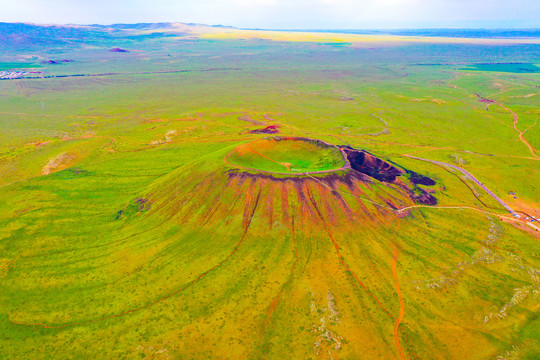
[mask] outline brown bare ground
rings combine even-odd
[[[47,175],[64,169],[68,167],[73,164],[77,157],[74,153],[66,153],[64,152],[49,160],[49,161],[43,168],[41,172],[42,175]]]

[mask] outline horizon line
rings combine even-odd
[[[173,24],[178,23],[186,25],[233,28],[239,30],[275,31],[285,31],[298,32],[305,31],[309,32],[320,31],[385,31],[412,30],[484,30],[488,31],[503,30],[530,31],[532,30],[540,31],[540,27],[453,27],[449,26],[441,27],[433,27],[429,26],[425,27],[379,27],[353,28],[349,27],[345,28],[277,28],[239,27],[231,25],[217,24],[210,24],[179,21],[167,21],[145,22],[125,22],[103,23],[42,23],[22,21],[0,21],[0,23],[9,24],[20,24],[42,26],[103,26],[126,25],[157,24]]]

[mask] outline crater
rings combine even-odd
[[[259,171],[282,174],[300,174],[330,172],[335,171],[349,167],[348,161],[340,148],[326,143],[320,140],[292,137],[270,137],[255,140],[239,146],[231,153],[227,157],[226,161],[231,165],[241,168]]]
[[[326,186],[337,181],[349,185],[356,182],[371,183],[376,181],[397,187],[406,192],[409,198],[418,204],[431,205],[437,205],[437,199],[430,193],[417,185],[430,186],[437,184],[434,180],[398,165],[381,159],[365,150],[359,150],[347,145],[336,146],[320,140],[295,137],[280,137],[276,136],[258,139],[239,146],[225,158],[226,163],[236,168],[228,173],[234,176],[271,179],[279,181],[290,181],[300,184],[305,180],[314,179],[310,174],[317,175],[317,181],[328,182]]]

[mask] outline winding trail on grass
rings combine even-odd
[[[519,130],[518,126],[519,118],[518,114],[512,110],[507,107],[499,101],[483,96],[479,94],[458,86],[449,83],[453,88],[461,90],[467,93],[471,93],[479,98],[484,101],[495,104],[501,108],[505,111],[512,115],[513,121],[513,128],[518,134],[520,141],[524,143],[528,148],[533,156],[535,160],[540,160],[539,150],[533,147],[527,140],[524,135],[530,128],[535,126],[536,123],[530,126],[524,131]],[[492,96],[497,95],[504,92],[504,91],[491,95]],[[502,122],[498,119],[502,124],[508,126]],[[456,81],[459,75],[456,75]]]
[[[501,103],[497,101],[493,101],[504,110],[508,112],[512,115],[513,119],[513,125],[514,129],[518,132],[519,139],[528,147],[532,155],[538,160],[540,160],[540,156],[536,154],[540,151],[536,149],[527,141],[527,140],[524,136],[524,135],[530,127],[527,130],[523,131],[519,130],[517,126],[518,122],[519,122],[519,118],[518,114],[513,111],[505,106]]]

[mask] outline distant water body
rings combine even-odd
[[[413,36],[449,37],[472,38],[533,38],[540,37],[540,29],[406,29],[384,30],[369,30],[329,29],[290,30],[277,30],[280,31],[309,32],[321,32],[336,33],[353,34],[376,35],[390,35]]]

